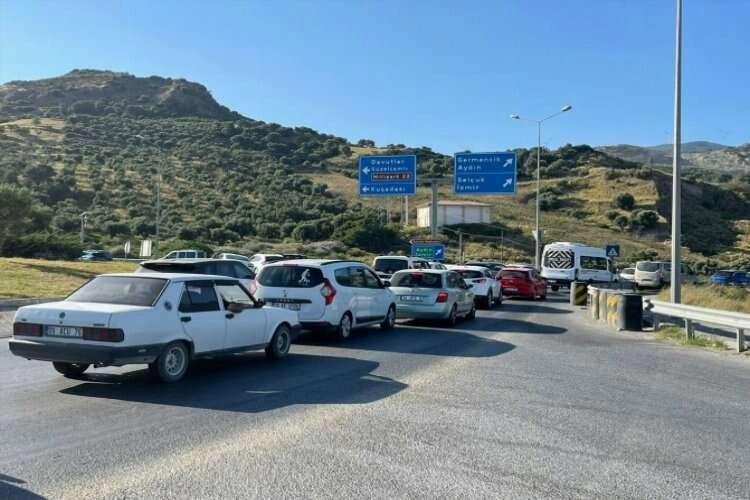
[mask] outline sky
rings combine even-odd
[[[83,1],[0,0],[0,82],[55,77],[76,68],[110,69],[145,76],[184,78],[204,84],[220,103],[251,118],[291,126],[306,126],[355,141],[365,137],[381,145],[426,146],[440,152],[503,150],[536,145],[536,124],[509,119],[513,112],[532,119],[545,118],[569,103],[574,109],[543,123],[542,144],[553,148],[567,143],[596,145],[623,144],[651,145],[672,142],[674,75],[675,0],[308,0],[220,1],[174,0]],[[706,140],[732,145],[750,142],[747,125],[750,118],[750,29],[750,0],[683,0],[683,141]]]

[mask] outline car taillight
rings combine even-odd
[[[443,303],[447,302],[448,298],[448,293],[444,291],[440,291],[437,296],[436,303]]]
[[[87,340],[113,342],[120,342],[124,340],[124,333],[122,329],[99,328],[91,328],[85,327],[82,331],[82,339]]]
[[[28,336],[41,337],[43,328],[41,324],[34,324],[18,322],[13,323],[13,336]]]
[[[323,286],[320,291],[321,295],[325,298],[325,305],[331,305],[336,295],[336,289],[332,285],[328,279],[324,279]]]

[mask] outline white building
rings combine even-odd
[[[438,202],[437,213],[437,226],[470,223],[490,223],[490,215],[491,205],[484,203],[469,201],[454,201],[449,200]],[[430,227],[431,204],[427,203],[419,206],[417,209],[417,227]]]

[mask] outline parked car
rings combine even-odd
[[[14,314],[13,337],[9,342],[11,353],[24,358],[52,362],[55,369],[65,376],[78,377],[91,366],[121,366],[129,364],[148,364],[150,372],[164,382],[176,382],[185,376],[191,360],[202,357],[262,349],[272,358],[284,358],[299,327],[297,315],[286,310],[264,306],[251,296],[237,280],[224,277],[187,274],[148,274],[126,273],[101,275],[86,283],[63,301],[22,307]]]
[[[214,258],[224,260],[234,260],[239,261],[243,263],[247,266],[249,266],[249,261],[250,261],[249,257],[240,254],[228,253],[220,253],[216,255],[215,254]]]
[[[638,261],[636,264],[636,269],[634,277],[637,288],[661,288],[670,284],[671,280],[671,262],[667,261]],[[696,275],[690,267],[683,263],[681,266],[681,281],[687,283],[691,283],[696,281]]]
[[[743,286],[750,286],[750,273],[744,271],[722,270],[713,274],[710,278],[710,283],[716,285]]]
[[[243,263],[239,261],[226,259],[191,259],[163,260],[143,261],[140,265],[136,273],[179,273],[213,275],[219,275],[238,279],[246,289],[253,293],[255,288],[255,273]]]
[[[79,260],[84,261],[112,261],[113,257],[111,253],[107,251],[103,250],[84,250]]]
[[[491,309],[495,304],[502,305],[502,295],[503,297],[502,284],[496,280],[496,274],[486,267],[480,266],[471,266],[449,265],[447,269],[457,271],[468,284],[473,285],[473,290],[475,297],[475,301],[482,304],[484,308]]]
[[[523,267],[506,267],[497,273],[502,285],[502,291],[505,296],[524,297],[534,300],[539,299],[546,300],[546,295],[547,283],[539,274],[535,269],[530,269]]]
[[[431,269],[430,262],[422,258],[392,255],[387,256],[378,256],[374,258],[372,267],[380,278],[388,281],[394,272],[401,270],[408,269]]]
[[[185,249],[181,250],[177,250],[170,252],[161,259],[190,259],[205,258],[207,257],[206,252],[202,250],[190,249]]]
[[[498,262],[490,261],[474,260],[476,261],[468,261],[464,263],[464,265],[473,266],[477,266],[486,267],[496,273],[505,267],[502,263]]]
[[[249,261],[249,265],[257,274],[263,266],[269,263],[279,261],[285,258],[280,254],[254,254]]]
[[[620,281],[627,282],[635,282],[635,267],[629,267],[621,270],[618,276]]]
[[[444,321],[450,326],[455,325],[459,317],[474,319],[476,312],[473,290],[456,271],[446,270],[402,270],[395,273],[391,278],[390,290],[394,293],[396,300],[396,314],[398,318],[435,319]]]
[[[302,328],[310,330],[320,330],[332,332],[340,339],[348,338],[353,328],[379,324],[384,331],[395,327],[396,308],[394,295],[368,266],[360,262],[341,260],[304,259],[266,264],[257,275],[256,296],[270,305],[298,312]]]

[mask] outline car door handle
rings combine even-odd
[[[235,315],[232,313],[228,313],[224,316],[228,319],[230,319],[234,318]]]
[[[190,322],[192,318],[189,316],[184,316],[186,317],[182,317],[179,319],[183,322]]]

